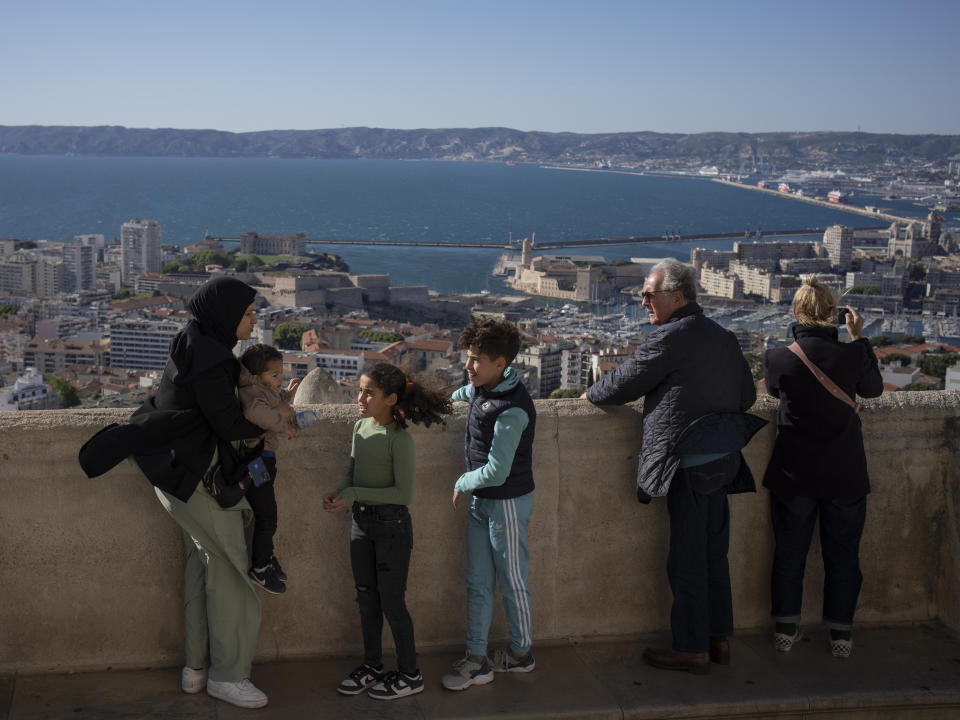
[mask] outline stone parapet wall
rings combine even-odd
[[[75,460],[80,444],[106,423],[126,421],[129,410],[0,412],[4,467],[0,530],[0,673],[177,665],[182,661],[182,540],[178,528],[161,507],[148,483],[126,463],[98,479],[86,479]],[[534,631],[537,642],[579,637],[624,636],[668,628],[671,595],[665,577],[668,524],[665,500],[639,506],[633,493],[641,424],[638,407],[598,409],[582,401],[538,401],[535,508],[530,530]],[[865,578],[856,622],[863,624],[908,623],[936,618],[958,631],[960,622],[960,393],[892,393],[868,403],[862,416],[872,487],[861,555]],[[321,496],[334,488],[347,467],[350,433],[357,411],[351,406],[317,406],[323,419],[280,448],[277,490],[280,516],[276,551],[291,579],[285,596],[264,596],[259,660],[356,653],[361,639],[348,554],[349,514],[326,515]],[[418,483],[412,511],[415,538],[408,596],[420,648],[462,645],[465,632],[464,510],[451,507],[452,484],[462,471],[463,408],[450,419],[446,430],[413,428],[418,454]],[[744,630],[768,624],[772,543],[766,490],[754,494],[731,497],[731,568],[736,626]],[[775,400],[763,397],[752,410],[770,421],[744,453],[756,477],[761,477],[774,440]],[[819,621],[823,567],[816,539],[808,563],[803,622]],[[491,640],[507,636],[502,611],[497,609]]]

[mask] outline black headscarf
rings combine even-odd
[[[188,307],[201,328],[203,334],[211,336],[227,347],[232,348],[237,342],[236,330],[247,308],[254,300],[257,292],[244,282],[228,276],[220,276],[207,282],[197,290],[188,302]]]
[[[239,375],[239,365],[231,352],[237,341],[236,330],[245,312],[256,296],[256,290],[232,277],[221,276],[209,281],[199,288],[188,302],[188,307],[194,316],[186,328],[175,336],[170,345],[170,364],[165,372],[176,384],[185,384],[193,381],[197,375],[218,364],[225,362],[235,365],[234,372]]]

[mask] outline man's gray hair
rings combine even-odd
[[[696,272],[692,266],[683,263],[673,258],[666,258],[651,268],[650,274],[663,273],[664,279],[661,289],[669,292],[680,291],[687,302],[695,302],[697,295],[697,281]]]

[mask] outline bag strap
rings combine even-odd
[[[787,349],[797,356],[813,374],[823,387],[835,397],[851,407],[855,413],[859,413],[862,409],[862,405],[852,399],[831,379],[816,366],[807,356],[797,341],[787,347]]]

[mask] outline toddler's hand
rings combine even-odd
[[[288,426],[285,432],[288,438],[293,440],[297,435],[297,429],[292,427]]]
[[[296,390],[300,383],[300,378],[291,378],[288,384],[287,389],[287,393],[292,393]]]

